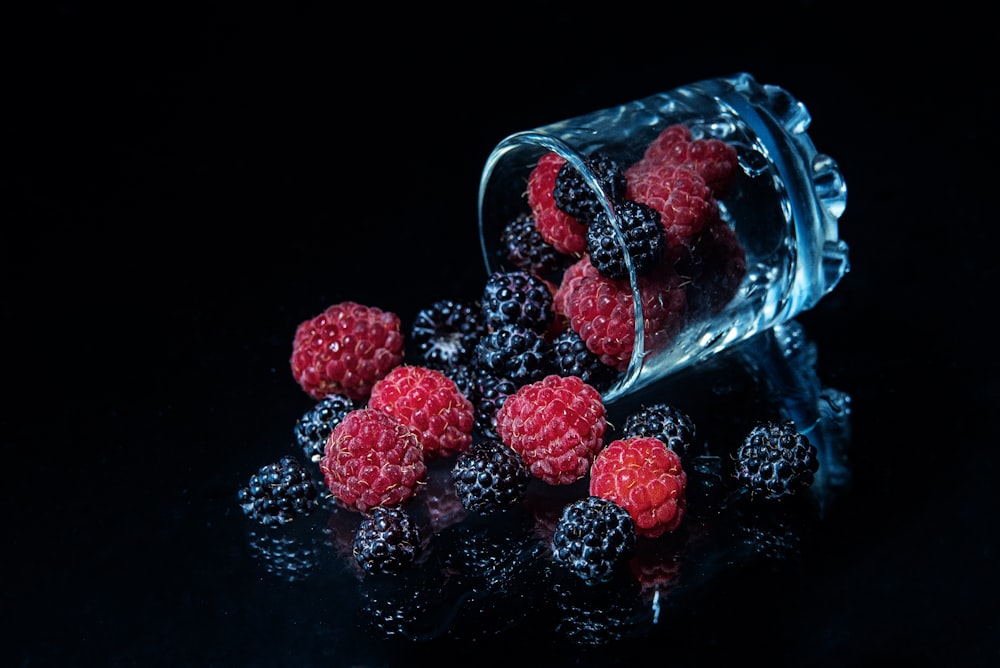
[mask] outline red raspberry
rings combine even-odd
[[[367,407],[381,410],[393,416],[418,434],[425,456],[429,460],[462,452],[471,444],[475,419],[473,404],[459,389],[455,382],[441,371],[417,365],[402,365],[393,369],[383,378],[374,384]]]
[[[722,197],[727,194],[735,180],[738,164],[738,155],[735,148],[728,143],[713,137],[692,140],[690,129],[681,123],[666,127],[660,134],[647,148],[642,161],[647,169],[658,165],[673,166],[687,166],[697,173],[703,178],[715,197]]]
[[[577,256],[586,250],[586,226],[581,223],[558,208],[553,197],[553,191],[558,173],[566,160],[556,153],[547,153],[541,157],[529,175],[527,195],[530,208],[535,219],[536,227],[544,240],[554,247],[560,253]]]
[[[389,414],[375,408],[361,408],[350,412],[336,425],[328,438],[320,465],[326,485],[339,505],[362,513],[375,506],[391,506],[400,505],[414,496],[426,478],[426,466],[424,453],[416,433]]]
[[[576,376],[549,375],[539,381],[524,385],[506,399],[497,412],[496,430],[502,441],[518,453],[534,476],[551,485],[566,485],[577,481],[587,474],[596,454],[602,446],[606,427],[606,410],[600,392]]]
[[[642,159],[648,163],[680,164],[683,160],[683,156],[686,151],[686,145],[690,143],[692,135],[688,126],[678,123],[666,127],[647,147]]]
[[[590,473],[589,493],[615,502],[628,510],[634,522],[637,535],[654,538],[676,529],[680,524],[686,508],[686,475],[681,464],[680,456],[659,439],[654,437],[637,436],[610,442],[595,458]]]
[[[318,400],[333,394],[343,394],[354,400],[367,400],[373,384],[402,362],[404,341],[400,318],[394,313],[350,301],[345,301],[328,307],[324,312],[299,324],[295,333],[290,363],[294,378],[309,395]]]
[[[679,584],[683,562],[683,550],[687,537],[684,541],[656,540],[638,541],[635,554],[629,561],[629,567],[633,576],[639,584],[642,598],[649,601],[658,595],[667,594]]]
[[[659,212],[666,230],[668,249],[676,246],[700,231],[708,220],[718,215],[718,204],[704,179],[689,167],[639,161],[626,170],[627,186],[627,198],[646,204]]]
[[[628,368],[635,343],[635,313],[633,297],[629,281],[588,274],[579,279],[565,297],[565,306],[571,327],[583,338],[590,350],[600,357],[602,362],[623,372]],[[644,349],[648,352],[662,349],[670,343],[681,327],[686,309],[686,297],[681,278],[670,263],[662,263],[650,275],[639,277],[638,282],[644,319]]]
[[[553,295],[553,308],[559,320],[559,316],[568,317],[568,313],[566,305],[566,300],[580,280],[586,276],[598,276],[599,272],[590,261],[589,255],[585,255],[567,268],[561,278],[560,284]]]

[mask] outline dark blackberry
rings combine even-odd
[[[410,330],[410,348],[415,351],[415,363],[446,372],[453,367],[471,362],[474,348],[479,338],[488,332],[479,300],[463,300],[441,299],[418,311]]]
[[[552,353],[552,343],[541,334],[524,326],[506,323],[481,338],[476,346],[474,363],[478,373],[510,379],[519,387],[540,380],[555,371],[554,360]]]
[[[304,581],[315,571],[324,550],[315,532],[302,537],[289,535],[269,529],[258,531],[249,531],[250,548],[268,573],[294,583]]]
[[[354,401],[344,395],[332,394],[320,400],[297,420],[294,429],[294,435],[298,444],[302,449],[306,457],[313,462],[319,462],[324,454],[326,442],[334,427],[341,422],[345,415],[357,407]]]
[[[583,224],[589,226],[603,210],[601,201],[597,194],[585,181],[581,173],[567,161],[558,172],[553,191],[553,197],[557,207]],[[623,167],[614,159],[604,153],[596,152],[583,159],[584,165],[589,169],[613,204],[617,204],[624,198],[627,185]]]
[[[659,212],[648,205],[630,200],[625,200],[616,205],[615,211],[618,221],[618,227],[632,262],[636,275],[647,275],[662,260],[666,247],[666,233]],[[614,232],[614,226],[607,213],[602,210],[586,230],[586,247],[592,264],[603,276],[613,279],[627,278],[628,274],[623,251]]]
[[[527,213],[522,213],[506,225],[501,235],[501,243],[505,253],[505,257],[515,268],[540,276],[545,276],[560,271],[567,263],[566,256],[560,253],[550,244],[546,242],[537,228],[534,217]]]
[[[790,496],[811,486],[819,466],[817,449],[809,441],[806,436],[798,432],[792,422],[781,423],[769,421],[759,423],[752,428],[738,448],[735,457],[735,473],[737,481],[750,491],[752,496],[759,495],[764,498],[774,500]]]
[[[452,479],[462,506],[471,511],[486,514],[507,510],[524,499],[530,477],[530,473],[519,454],[498,439],[489,438],[474,443],[457,457],[452,469]]]
[[[682,461],[687,461],[695,443],[696,427],[692,417],[666,402],[642,406],[635,412],[627,416],[623,426],[623,437],[648,436],[658,438],[681,457]]]
[[[498,438],[496,431],[496,413],[505,400],[518,389],[518,384],[507,378],[486,373],[478,373],[475,377],[472,392],[469,397],[473,404],[476,429],[480,434],[488,438]]]
[[[554,320],[553,293],[548,284],[533,273],[519,271],[494,271],[488,278],[481,297],[482,311],[487,327],[492,331],[509,324],[520,326],[543,334]]]
[[[653,611],[643,600],[638,582],[626,569],[620,569],[608,582],[586,583],[572,576],[555,580],[550,597],[554,600],[557,623],[553,631],[553,639],[577,647],[586,647],[590,651],[610,651],[625,639],[647,633],[652,623]],[[608,664],[613,665],[618,663],[609,657]]]
[[[634,553],[637,542],[633,520],[626,509],[610,500],[594,496],[588,496],[570,503],[564,508],[552,538],[552,549],[554,559],[589,584],[605,582],[611,579],[618,567]]]
[[[469,363],[462,363],[446,369],[440,369],[444,374],[453,380],[458,388],[465,396],[471,400],[475,379],[475,370],[471,362]]]
[[[718,313],[737,293],[747,270],[746,252],[732,227],[722,217],[716,217],[707,223],[682,249],[675,263],[678,273],[686,279],[688,312],[693,316]]]
[[[310,472],[302,466],[298,460],[290,456],[285,456],[278,462],[261,467],[258,472],[250,477],[249,484],[238,491],[238,500],[245,514],[264,525],[285,524],[299,517],[308,515],[318,508],[321,499],[319,489],[312,479]]]
[[[556,337],[553,341],[553,348],[556,374],[564,376],[573,375],[579,377],[602,393],[609,389],[619,375],[617,369],[603,363],[598,355],[589,350],[585,342],[578,332],[572,329],[568,329]]]
[[[420,548],[421,538],[419,530],[414,520],[406,510],[399,506],[375,506],[363,517],[355,535],[353,543],[353,555],[358,565],[365,574],[378,573],[397,573],[411,566],[416,560]]]

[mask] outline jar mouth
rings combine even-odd
[[[630,290],[635,332],[602,330],[593,346],[620,371],[615,383],[602,394],[609,404],[813,307],[849,270],[848,247],[839,237],[837,223],[846,206],[846,187],[838,166],[830,157],[816,151],[807,132],[811,118],[804,105],[779,87],[758,84],[749,73],[708,80],[509,136],[496,145],[485,163],[479,186],[479,234],[485,266],[490,274],[510,262],[500,241],[505,226],[525,211],[530,174],[545,153],[555,153],[579,173],[580,181],[594,193],[622,256],[621,289],[609,288],[617,310],[626,309]],[[614,158],[627,171],[639,164],[637,181],[629,181],[629,196],[671,218],[667,250],[676,276],[650,276],[644,263],[640,272],[627,248],[634,238],[632,217],[615,211],[619,196],[590,158],[599,151]],[[579,237],[555,241],[569,261],[582,255]],[[683,183],[682,170],[696,171],[700,184]],[[690,188],[673,200],[673,187]],[[707,171],[693,164],[707,159]],[[711,164],[717,148],[721,163]]]

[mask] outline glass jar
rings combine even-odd
[[[833,289],[849,269],[848,247],[838,236],[838,221],[846,206],[846,186],[835,160],[816,150],[807,132],[812,118],[804,105],[780,87],[759,84],[749,73],[692,83],[663,93],[508,136],[495,146],[484,165],[479,190],[479,230],[487,272],[516,269],[502,240],[506,225],[519,217],[544,218],[547,242],[563,260],[557,273],[545,276],[557,290],[556,311],[589,342],[587,346],[620,371],[617,382],[603,394],[609,403],[808,310]],[[552,197],[529,199],[529,179],[548,153],[547,170],[571,170],[597,200],[593,220],[602,220],[616,247],[625,272],[617,277],[603,276],[595,267],[585,240],[591,224],[587,216],[554,211]],[[655,209],[667,234],[659,268],[637,267],[627,248],[634,248],[624,215],[626,199]],[[620,168],[628,187],[620,191],[597,157],[611,158]],[[625,337],[610,333],[608,319],[631,317]],[[631,298],[626,308],[607,311],[609,294],[618,299],[622,291]],[[570,312],[567,299],[592,300]]]

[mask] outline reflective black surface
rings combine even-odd
[[[995,513],[997,371],[991,331],[996,275],[993,202],[996,86],[977,71],[984,60],[943,61],[915,42],[888,61],[862,52],[858,65],[788,64],[789,56],[843,41],[842,25],[811,2],[788,8],[831,35],[719,30],[704,42],[691,31],[658,48],[619,37],[620,48],[569,57],[503,12],[490,13],[475,29],[431,39],[418,30],[398,39],[374,27],[361,48],[343,41],[354,28],[331,11],[239,9],[210,5],[196,11],[96,10],[66,3],[41,8],[21,25],[8,102],[15,114],[2,251],[6,401],[2,414],[7,530],[5,654],[15,666],[405,666],[427,661],[513,665],[626,665],[639,659],[690,666],[758,658],[772,665],[995,665],[998,655]],[[643,558],[662,567],[662,592],[655,601],[632,580],[604,589],[581,589],[547,571],[537,551],[550,515],[572,491],[535,488],[525,511],[492,523],[457,515],[439,469],[423,520],[438,523],[436,562],[399,581],[360,581],[343,555],[344,512],[326,508],[282,532],[263,532],[240,512],[235,493],[259,467],[295,449],[291,427],[311,402],[291,379],[288,363],[294,326],[336,301],[351,299],[396,311],[406,323],[433,298],[476,295],[485,278],[476,226],[477,179],[490,148],[506,134],[736,70],[788,89],[811,110],[813,142],[837,160],[848,184],[848,205],[839,227],[851,250],[851,271],[832,294],[799,318],[807,361],[775,356],[769,337],[663,384],[651,396],[673,400],[695,416],[701,438],[720,453],[759,414],[814,413],[829,472],[815,503],[774,517],[727,497],[708,458],[692,474],[696,501],[683,531]],[[475,571],[476,545],[504,569]]]

